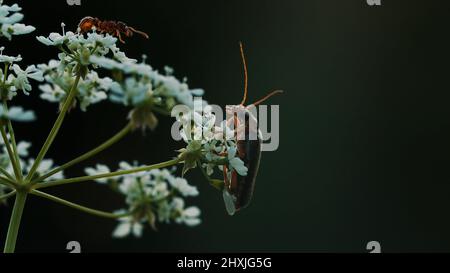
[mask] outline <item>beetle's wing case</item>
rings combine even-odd
[[[235,136],[237,139],[237,144],[238,156],[244,163],[248,170],[246,177],[235,173],[230,177],[229,186],[224,189],[223,197],[227,211],[231,216],[237,211],[247,206],[251,201],[253,193],[260,162],[262,135],[257,125],[257,119],[254,114],[255,107],[248,108],[241,105],[236,105],[232,106],[227,106],[227,123],[234,126]]]
[[[240,158],[244,163],[248,170],[246,176],[242,176],[236,173],[236,180],[235,184],[236,186],[235,193],[236,199],[235,206],[237,210],[244,208],[249,205],[253,195],[254,189],[256,183],[256,179],[258,172],[260,164],[261,154],[261,147],[262,141],[261,132],[257,129],[247,127],[246,125],[245,140],[238,140],[237,144],[238,152]],[[251,113],[247,111],[245,115],[246,121],[247,123],[250,118],[255,118]],[[253,130],[258,130],[257,132],[252,132],[256,134],[256,139],[250,139],[250,132]]]

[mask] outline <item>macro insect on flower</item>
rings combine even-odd
[[[222,191],[227,212],[231,215],[248,205],[251,201],[260,162],[262,141],[262,134],[258,127],[258,122],[255,111],[257,106],[272,96],[283,91],[277,89],[256,102],[246,106],[248,80],[246,63],[242,45],[240,44],[245,76],[244,98],[240,104],[226,107],[226,119],[217,126],[218,121],[210,104],[190,111],[184,111],[181,107],[171,112],[182,126],[180,135],[188,144],[186,148],[180,150],[180,157],[184,163],[183,173],[199,165],[205,178],[216,188]],[[223,181],[210,178],[217,166],[223,173]]]
[[[224,186],[223,196],[227,212],[231,215],[243,208],[249,205],[253,194],[257,175],[260,163],[261,153],[262,136],[261,132],[258,128],[258,123],[253,111],[257,106],[275,94],[281,93],[284,91],[277,90],[270,93],[263,98],[245,107],[248,91],[248,80],[247,67],[244,53],[242,43],[240,43],[240,50],[243,63],[245,80],[243,101],[240,104],[226,107],[227,117],[227,124],[234,129],[237,150],[230,151],[237,154],[238,158],[242,160],[247,168],[247,173],[245,176],[232,169],[229,172],[229,166],[225,165],[223,169],[225,188]]]
[[[119,21],[115,21],[107,20],[104,21],[94,17],[87,16],[82,19],[81,20],[78,26],[80,33],[86,33],[93,30],[95,28],[96,31],[100,32],[100,34],[107,33],[114,36],[118,38],[120,42],[125,43],[125,42],[122,38],[122,34],[127,37],[131,37],[134,33],[138,33],[147,39],[150,37],[146,33],[135,29],[132,27],[128,26],[124,23]]]

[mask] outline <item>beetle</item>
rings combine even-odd
[[[257,125],[257,119],[252,112],[254,108],[274,95],[284,92],[281,90],[276,90],[270,93],[261,99],[249,105],[245,105],[247,99],[248,89],[248,74],[246,61],[242,43],[239,43],[241,56],[244,70],[244,94],[241,103],[237,105],[226,106],[227,118],[227,123],[234,125],[237,150],[237,155],[244,163],[248,170],[246,176],[241,176],[233,169],[229,178],[228,166],[224,166],[223,175],[224,173],[224,184],[223,197],[226,209],[229,215],[233,215],[238,211],[248,206],[251,201],[259,168],[262,150],[262,134]]]

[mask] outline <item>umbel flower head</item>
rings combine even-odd
[[[231,177],[231,173],[235,171],[242,176],[246,176],[248,171],[244,163],[239,157],[237,153],[237,142],[234,131],[228,126],[226,121],[221,121],[218,126],[216,123],[216,116],[211,111],[211,107],[205,106],[202,112],[192,110],[186,113],[180,113],[175,117],[181,125],[180,135],[187,144],[186,148],[181,149],[179,157],[184,160],[184,164],[183,175],[189,170],[200,165],[210,182],[215,182],[214,186],[219,187],[218,182],[209,178],[214,173],[214,169],[217,168],[222,171],[224,166],[227,166],[228,177]]]
[[[62,34],[58,33],[51,33],[48,37],[38,36],[36,39],[45,45],[57,47],[61,51],[59,57],[61,68],[69,72],[80,75],[85,78],[92,66],[90,59],[92,56],[103,57],[110,54],[115,59],[121,61],[133,61],[127,58],[123,52],[116,46],[117,39],[109,34],[104,35],[96,33],[94,30],[86,35],[69,31],[65,32],[64,28],[66,24],[62,23],[61,25],[63,29]]]
[[[32,88],[31,84],[29,80],[32,79],[38,81],[43,81],[44,79],[42,72],[38,69],[37,69],[35,65],[31,65],[24,69],[23,69],[15,62],[19,62],[23,59],[20,55],[15,57],[11,56],[3,55],[4,47],[0,47],[0,63],[4,64],[5,69],[0,71],[0,99],[5,99],[10,100],[17,95],[17,90],[21,90],[24,94],[28,95]],[[5,77],[4,71],[8,73]]]
[[[200,210],[193,206],[186,208],[184,198],[197,196],[199,193],[196,187],[189,184],[186,179],[177,177],[173,174],[174,170],[170,171],[166,169],[157,169],[149,171],[141,172],[122,176],[117,178],[98,179],[97,182],[103,184],[109,184],[112,188],[125,197],[125,201],[127,208],[115,212],[126,216],[119,218],[119,224],[113,233],[114,237],[120,238],[131,234],[137,237],[141,236],[144,225],[147,224],[156,230],[156,223],[168,223],[173,222],[190,226],[194,226],[200,224]],[[88,175],[93,175],[106,173],[110,171],[106,165],[97,164],[95,168],[86,168],[85,171]],[[126,162],[119,163],[119,170],[127,170],[136,167],[136,164],[132,165]]]
[[[190,89],[186,78],[181,81],[172,75],[173,69],[166,67],[165,74],[161,74],[145,62],[146,56],[141,64],[131,61],[122,62],[104,57],[92,56],[90,61],[98,66],[112,71],[115,79],[111,87],[111,91],[110,100],[115,103],[119,103],[132,108],[129,116],[136,128],[147,128],[154,129],[158,121],[154,113],[169,115],[173,107],[178,104],[182,104],[191,107],[193,106],[194,97],[203,95],[204,91],[201,89]]]
[[[24,24],[18,23],[23,19],[24,15],[20,13],[21,9],[16,3],[10,6],[3,4],[3,0],[0,0],[0,37],[5,37],[9,40],[11,40],[13,35],[21,35],[30,33],[34,31],[36,27],[28,26]]]
[[[61,61],[52,60],[47,64],[40,64],[38,67],[44,75],[46,83],[39,86],[39,88],[42,92],[40,98],[47,101],[59,103],[61,105],[63,104],[74,82],[73,76],[71,72],[67,71]],[[87,73],[84,79],[81,79],[77,87],[77,92],[76,99],[74,102],[74,107],[78,101],[82,111],[86,111],[88,106],[92,105],[107,99],[107,94],[113,82],[110,78],[106,77],[102,78],[93,70]]]
[[[202,96],[203,90],[199,89],[190,89],[185,78],[181,81],[172,75],[173,71],[170,67],[165,69],[166,73],[162,75],[145,62],[145,57],[143,62],[139,63],[134,59],[128,58],[116,45],[118,39],[108,34],[99,34],[94,31],[85,35],[71,32],[51,33],[48,37],[38,36],[38,40],[48,46],[54,46],[60,49],[58,60],[52,60],[47,64],[38,65],[38,69],[44,74],[46,83],[40,86],[42,93],[41,98],[48,101],[61,103],[65,101],[66,96],[74,82],[73,75],[79,73],[84,77],[79,84],[76,100],[80,102],[81,109],[85,110],[90,105],[107,99],[131,108],[129,116],[135,128],[147,129],[145,128],[155,129],[158,123],[155,113],[169,115],[172,108],[179,103],[192,106],[194,96]],[[100,68],[111,71],[113,80],[107,77],[101,79],[95,71]]]

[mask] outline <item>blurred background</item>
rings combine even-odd
[[[68,241],[80,241],[83,252],[364,252],[368,241],[379,241],[384,252],[433,252],[450,251],[450,213],[449,144],[450,135],[449,80],[449,1],[382,0],[382,6],[368,6],[365,0],[314,0],[144,1],[140,0],[106,1],[81,0],[81,6],[69,6],[65,0],[53,1],[17,1],[23,8],[24,22],[38,28],[31,36],[15,37],[11,43],[2,40],[7,55],[22,54],[25,64],[43,63],[57,56],[56,50],[38,43],[32,36],[59,32],[61,22],[66,23],[66,29],[75,30],[80,19],[87,15],[120,21],[149,33],[151,39],[131,38],[122,47],[129,57],[139,58],[145,52],[152,67],[162,70],[165,65],[172,66],[178,79],[187,76],[191,87],[205,88],[207,101],[223,105],[240,103],[243,89],[243,77],[238,41],[244,41],[249,71],[249,97],[252,102],[274,89],[283,89],[286,93],[271,99],[269,103],[280,105],[280,146],[277,151],[263,154],[253,202],[248,208],[231,218],[226,214],[220,193],[208,186],[197,169],[187,175],[188,180],[199,188],[201,196],[188,200],[202,209],[203,224],[194,228],[175,225],[160,225],[158,233],[146,228],[143,238],[112,239],[111,234],[116,225],[115,221],[93,217],[46,200],[30,197],[26,206],[16,250],[20,252],[64,252]],[[89,108],[88,112],[73,111],[68,116],[48,156],[61,164],[94,147],[111,136],[126,124],[127,110],[120,106],[104,102]],[[183,144],[170,140],[171,118],[162,118],[158,130],[144,135],[136,132],[103,153],[67,171],[66,176],[81,176],[86,166],[102,163],[115,168],[121,159],[149,164],[170,159]],[[32,153],[37,154],[56,118],[57,106],[39,99],[39,92],[36,87],[29,97],[19,96],[15,103],[35,110],[38,116],[37,123],[15,125],[18,139],[33,142]],[[47,190],[52,193],[83,205],[110,211],[121,208],[124,200],[101,185],[87,182]],[[0,246],[4,243],[12,202],[8,207],[0,207]]]

